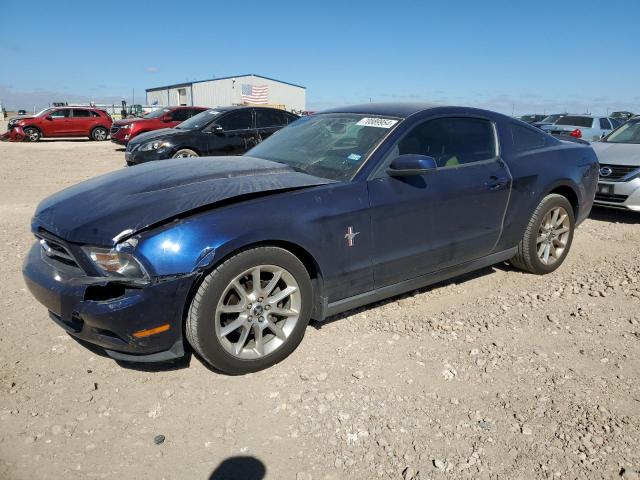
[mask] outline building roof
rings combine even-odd
[[[190,86],[196,83],[200,83],[236,78],[247,77],[252,76],[261,78],[281,83],[300,88],[306,89],[306,87],[292,83],[256,74],[251,73],[249,74],[237,75],[231,76],[219,77],[196,81],[186,82],[164,86],[157,87],[153,87],[145,90],[146,92],[162,90],[181,87]]]

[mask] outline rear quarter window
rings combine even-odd
[[[515,124],[511,124],[511,133],[514,146],[519,151],[523,151],[532,150],[545,147],[547,144],[547,135],[537,129],[529,128]]]

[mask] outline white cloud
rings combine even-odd
[[[155,73],[159,71],[160,70],[159,67],[153,66],[147,66],[149,67],[145,67],[144,71],[148,73]]]

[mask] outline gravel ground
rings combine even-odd
[[[597,209],[578,231],[568,260],[555,274],[539,278],[502,265],[342,315],[324,324],[311,324],[301,345],[285,362],[265,371],[236,378],[209,371],[197,358],[163,367],[133,367],[119,364],[81,346],[48,319],[47,313],[27,292],[20,274],[21,261],[33,240],[28,223],[38,200],[76,182],[123,166],[123,153],[112,144],[80,140],[0,145],[0,279],[0,479],[134,478],[139,479],[226,479],[225,469],[244,468],[243,479],[281,479],[422,479],[639,478],[640,460],[640,214]],[[153,441],[159,434],[165,437],[159,445]]]

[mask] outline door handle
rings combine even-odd
[[[508,184],[508,178],[504,177],[492,176],[489,179],[489,181],[485,182],[485,185],[489,190],[493,191],[501,189],[503,187]]]

